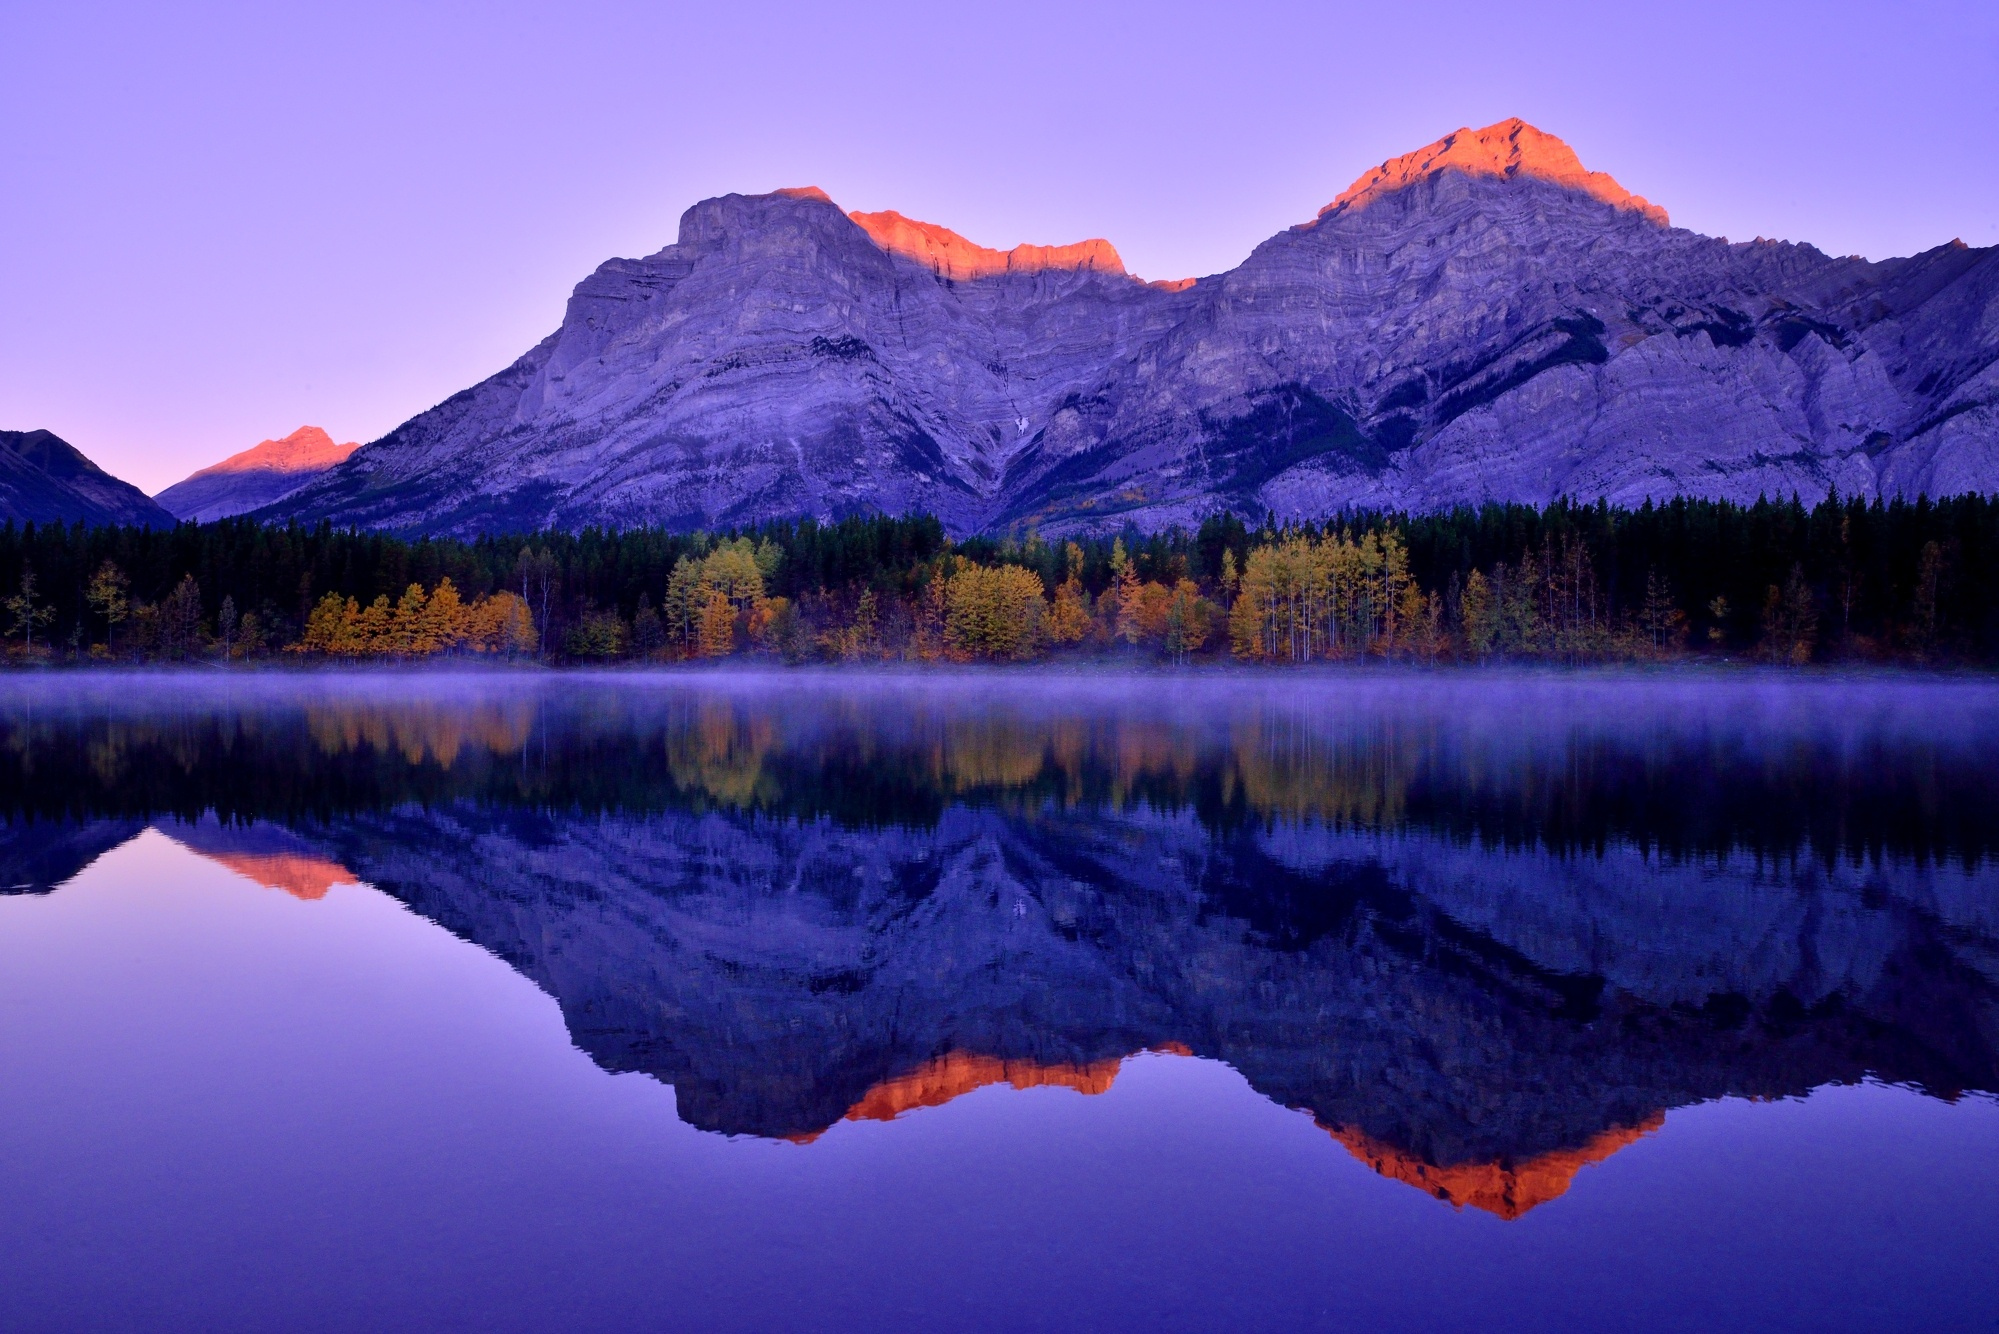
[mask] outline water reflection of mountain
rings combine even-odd
[[[1442,1165],[1572,1148],[1670,1107],[1725,1094],[1780,1095],[1869,1074],[1946,1091],[1999,1087],[1993,877],[1947,871],[1658,864],[1626,851],[1555,861],[1540,852],[1478,852],[1433,841],[1294,829],[1215,839],[1190,816],[1019,819],[955,808],[931,832],[874,831],[725,815],[569,821],[464,808],[373,817],[328,833],[343,862],[434,920],[504,956],[558,998],[577,1042],[609,1069],[645,1071],[675,1085],[683,1118],[708,1129],[766,1135],[812,1134],[840,1118],[874,1087],[952,1050],[1077,1068],[1169,1041],[1232,1063],[1266,1096]],[[1544,875],[1556,893],[1519,892]]]
[[[622,698],[555,717],[519,701],[412,712],[88,717],[0,746],[0,791],[16,810],[36,810],[22,755],[42,782],[61,770],[78,847],[164,814],[172,837],[263,882],[305,893],[350,872],[509,961],[558,1000],[575,1041],[607,1069],[642,1071],[674,1085],[682,1118],[713,1131],[809,1139],[845,1117],[892,1115],[990,1082],[1103,1089],[1127,1053],[1164,1047],[1228,1061],[1268,1098],[1306,1111],[1383,1175],[1509,1216],[1561,1192],[1571,1174],[1656,1126],[1660,1111],[1725,1094],[1776,1096],[1872,1075],[1946,1094],[1999,1087],[1999,870],[1992,861],[1994,778],[1978,729],[1857,725],[1852,707],[1775,733],[1700,719],[1501,724],[1386,711],[1325,719],[1258,707],[1182,726],[1156,716],[923,712],[843,701],[809,711],[701,698],[642,707]]]
[[[138,819],[67,820],[58,818],[28,818],[21,813],[0,810],[0,894],[48,893],[106,852],[129,840],[146,826]]]

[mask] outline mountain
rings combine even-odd
[[[255,510],[284,497],[346,459],[359,447],[356,443],[338,444],[319,426],[303,426],[282,439],[268,440],[197,472],[157,494],[154,499],[180,520],[208,521]]]
[[[402,425],[278,504],[276,513],[404,531],[466,534],[494,528],[654,523],[682,528],[871,510],[933,510],[956,533],[1039,524],[1048,532],[1191,521],[1216,508],[1312,517],[1351,504],[1428,508],[1489,499],[1722,497],[1940,494],[1999,489],[1999,251],[1952,243],[1911,258],[1873,262],[1773,240],[1736,244],[1670,227],[1665,211],[1584,166],[1562,141],[1516,120],[1455,134],[1370,171],[1311,220],[1276,234],[1232,271],[1194,281],[1147,283],[1128,273],[1107,241],[996,251],[896,213],[844,213],[816,188],[710,199],[687,210],[676,243],[646,258],[610,260],[576,287],[561,327],[505,370]]]
[[[48,430],[0,431],[0,521],[48,523],[83,521],[92,524],[121,524],[160,527],[173,527],[174,517],[133,486],[106,473],[75,448]]]

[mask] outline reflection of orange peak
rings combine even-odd
[[[302,900],[316,900],[324,897],[332,886],[359,882],[358,878],[340,863],[304,854],[259,854],[228,852],[203,853],[211,860],[266,887],[280,889]]]
[[[286,473],[323,471],[342,462],[360,447],[355,443],[337,444],[321,427],[304,426],[282,439],[268,440],[191,475],[198,477],[250,471]]]
[[[1350,208],[1358,210],[1375,199],[1449,169],[1472,175],[1512,180],[1524,177],[1548,181],[1589,195],[1612,206],[1637,213],[1662,226],[1669,225],[1666,210],[1626,191],[1609,174],[1587,171],[1567,143],[1516,118],[1477,130],[1461,129],[1424,148],[1387,161],[1361,177],[1321,213],[1321,217]]]
[[[923,264],[947,279],[960,280],[1004,274],[1032,273],[1047,270],[1092,270],[1121,275],[1126,272],[1119,256],[1109,242],[1098,238],[1061,246],[1020,245],[1004,252],[983,247],[944,227],[910,219],[892,210],[872,213],[853,212],[847,215],[883,249]]]
[[[1030,1060],[1006,1060],[964,1052],[950,1052],[907,1073],[878,1083],[849,1109],[846,1120],[891,1120],[912,1109],[939,1106],[976,1089],[1004,1082],[1017,1089],[1048,1086],[1066,1087],[1089,1096],[1109,1090],[1122,1062],[1116,1058],[1084,1064],[1064,1063],[1043,1064]]]
[[[1606,1129],[1579,1148],[1556,1150],[1509,1166],[1502,1159],[1440,1167],[1351,1128],[1328,1127],[1331,1135],[1359,1159],[1381,1175],[1418,1188],[1457,1207],[1472,1206],[1509,1220],[1564,1194],[1582,1167],[1603,1161],[1621,1149],[1660,1128],[1665,1116],[1659,1111],[1637,1126]]]
[[[910,1071],[873,1085],[846,1113],[843,1119],[891,1121],[908,1111],[942,1105],[980,1088],[1006,1082],[1016,1089],[1063,1086],[1088,1096],[1108,1092],[1122,1066],[1122,1057],[1081,1064],[1062,1062],[1045,1064],[1028,1059],[1004,1059],[955,1050]],[[1163,1054],[1192,1056],[1191,1048],[1177,1042],[1164,1042],[1146,1050]],[[809,1144],[824,1132],[808,1132],[787,1137],[794,1143]]]

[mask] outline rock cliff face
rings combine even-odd
[[[305,425],[282,439],[268,440],[195,473],[159,493],[153,499],[180,520],[207,521],[256,510],[286,496],[348,458],[359,446],[355,443],[338,444],[320,427]]]
[[[149,499],[136,487],[106,473],[67,442],[47,430],[0,431],[0,521],[111,524],[171,527],[175,517]]]
[[[506,370],[410,421],[275,506],[277,513],[426,533],[594,523],[700,526],[872,510],[933,510],[957,533],[1038,523],[1048,532],[1190,521],[1218,508],[1312,517],[1352,504],[1431,508],[1464,501],[1779,495],[1952,493],[1999,489],[1999,252],[1949,244],[1913,258],[1872,263],[1778,241],[1735,244],[1669,227],[1665,212],[1581,164],[1562,141],[1511,121],[1457,134],[1370,171],[1311,221],[1277,234],[1234,270],[1197,281],[1146,283],[1127,273],[1108,242],[995,251],[895,213],[845,214],[815,188],[711,199],[687,211],[677,243],[643,260],[610,260],[576,288],[561,328]]]

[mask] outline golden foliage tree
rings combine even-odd
[[[1034,656],[1042,642],[1047,606],[1040,577],[1016,564],[987,567],[966,561],[950,576],[945,595],[944,642],[952,656],[960,658],[982,657],[1024,660]]]
[[[447,577],[428,595],[419,584],[411,584],[393,607],[384,594],[364,609],[354,598],[328,593],[313,606],[301,637],[288,650],[298,654],[355,658],[422,658],[462,651],[509,656],[531,655],[539,649],[539,638],[528,604],[517,594],[505,590],[466,604]]]

